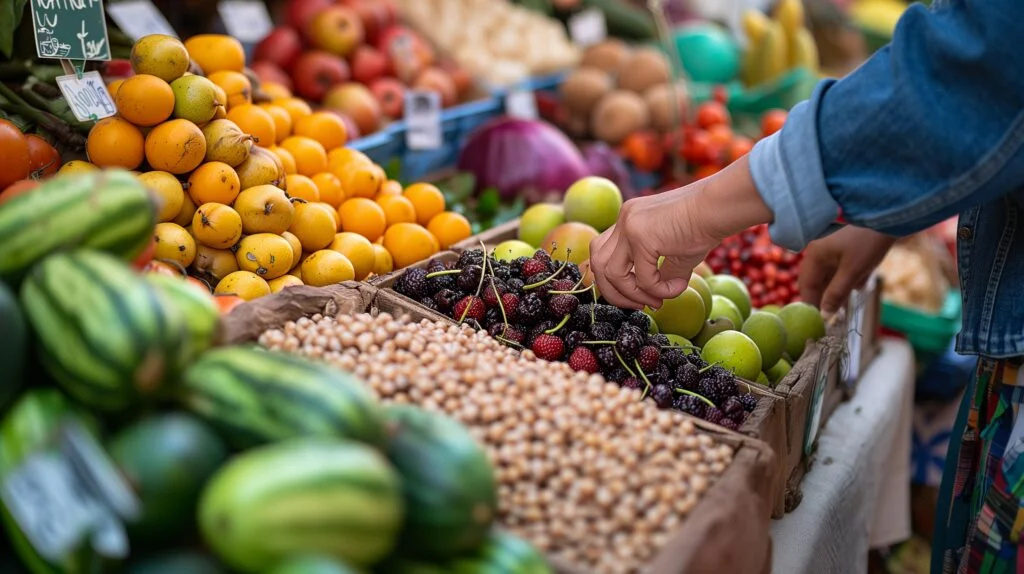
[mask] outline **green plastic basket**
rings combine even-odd
[[[898,305],[888,301],[883,301],[881,317],[883,326],[887,328],[904,334],[914,349],[919,363],[925,363],[945,352],[953,338],[961,328],[961,314],[962,304],[960,292],[952,289],[948,294],[941,310],[935,314],[930,314],[920,310]]]

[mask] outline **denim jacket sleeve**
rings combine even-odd
[[[844,79],[822,81],[810,100],[794,107],[782,132],[759,142],[750,155],[751,173],[761,195],[775,216],[771,234],[776,243],[797,251],[829,229],[840,211],[849,223],[897,235],[913,232],[974,206],[984,204],[1024,184],[1024,51],[1019,43],[1024,35],[1024,3],[1020,0],[937,0],[935,10],[913,5],[898,24],[893,42]]]

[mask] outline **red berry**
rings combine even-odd
[[[479,322],[483,321],[486,313],[486,307],[483,301],[479,297],[471,296],[466,296],[456,303],[452,311],[452,317],[458,320],[474,319]]]
[[[656,369],[660,358],[660,352],[657,347],[648,345],[641,348],[638,358],[638,361],[642,370],[646,373],[651,372]]]
[[[564,344],[562,340],[556,336],[544,333],[537,336],[534,340],[531,349],[538,358],[550,361],[556,361],[562,358],[564,351]]]
[[[519,304],[519,297],[513,293],[506,293],[501,296],[501,303],[506,315],[510,318],[514,316]]]
[[[546,262],[531,258],[523,263],[522,266],[521,273],[524,278],[528,278],[540,273],[549,273],[549,267]]]
[[[599,372],[600,368],[595,355],[589,348],[582,346],[577,346],[569,357],[568,363],[571,368],[576,371],[584,371],[592,374]]]

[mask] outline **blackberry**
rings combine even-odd
[[[667,336],[659,333],[660,334],[649,334],[647,337],[647,344],[653,345],[659,348],[669,346],[671,343]]]
[[[696,366],[690,363],[685,363],[677,368],[675,373],[677,382],[681,388],[691,391],[696,392],[700,381],[700,373]]]
[[[658,367],[661,354],[658,348],[653,346],[643,346],[640,350],[638,360],[641,369],[645,372],[651,372]]]
[[[503,317],[499,308],[496,306],[488,309],[485,315],[484,321],[484,325],[489,329],[491,325],[498,324],[503,324],[504,322]]]
[[[666,365],[658,364],[653,371],[647,375],[652,383],[663,384],[669,384],[672,379],[672,374],[670,370]]]
[[[690,415],[699,418],[704,418],[708,408],[706,404],[698,398],[691,395],[681,394],[677,394],[674,400],[673,406],[677,409]]]
[[[508,280],[512,277],[512,273],[510,268],[508,264],[503,262],[492,263],[492,268],[493,276],[504,281]]]
[[[597,304],[594,310],[595,321],[604,322],[609,323],[617,327],[623,323],[625,319],[625,314],[618,308],[610,305],[602,304]]]
[[[446,264],[439,258],[434,258],[430,259],[425,267],[428,274],[433,273],[439,271],[443,271],[447,269]]]
[[[499,323],[488,329],[488,331],[492,337],[505,339],[514,343],[521,344],[525,341],[525,336],[521,330],[511,325],[506,325]]]
[[[543,249],[539,249],[533,254],[533,259],[546,263],[550,267],[553,261],[549,253]]]
[[[428,296],[421,299],[419,301],[420,304],[429,309],[435,311],[441,311],[433,298]]]
[[[661,361],[667,366],[672,369],[678,369],[681,365],[688,364],[685,353],[681,350],[676,348],[670,349],[663,349],[661,353]]]
[[[520,322],[527,326],[534,325],[543,319],[545,308],[543,300],[535,294],[530,293],[520,299],[516,315]]]
[[[577,306],[570,319],[569,324],[574,330],[587,331],[591,323],[591,317],[590,310],[593,304],[581,304]]]
[[[403,273],[396,281],[394,287],[397,292],[410,298],[418,300],[428,295],[426,272],[424,269],[416,268],[412,268]]]
[[[520,278],[512,277],[506,281],[506,285],[509,291],[515,293],[520,293],[525,284]]]
[[[548,302],[548,308],[552,316],[557,317],[564,317],[574,312],[578,306],[578,300],[574,296],[566,294],[552,296]]]
[[[621,328],[616,339],[615,348],[625,361],[630,362],[638,356],[643,340],[643,335],[635,326],[627,325]]]
[[[573,282],[573,284],[579,282],[582,277],[582,275],[577,264],[570,261],[565,267],[560,276]]]
[[[708,407],[706,411],[704,417],[705,420],[714,424],[722,424],[722,421],[727,420],[723,412],[717,408],[712,408]]]
[[[734,381],[727,381],[719,379],[709,379],[705,378],[700,381],[697,392],[717,405],[722,405],[725,400],[729,397],[736,394],[736,386]]]
[[[522,267],[525,262],[530,260],[530,257],[519,257],[510,262],[510,270],[514,276],[519,276],[517,277],[522,278]]]
[[[668,385],[662,384],[657,384],[652,388],[650,395],[659,408],[666,409],[672,407],[673,397],[673,391]]]
[[[453,290],[457,288],[457,274],[444,274],[428,278],[427,281],[428,290],[435,293],[444,289]]]
[[[568,351],[570,351],[574,349],[587,339],[587,335],[581,331],[570,331],[565,337],[565,343]]]
[[[590,325],[588,331],[592,341],[607,341],[614,340],[616,335],[614,327],[608,323],[598,322]]]
[[[472,249],[463,252],[458,259],[455,266],[460,269],[464,269],[471,264],[482,268],[483,262],[483,252],[479,249]]]
[[[687,354],[686,359],[688,362],[696,367],[700,370],[704,369],[708,364],[701,358],[699,354],[695,353],[691,354]]]
[[[639,379],[635,377],[631,377],[627,376],[621,383],[621,387],[636,390],[641,390],[646,386]]]
[[[757,398],[755,395],[748,393],[739,396],[739,401],[743,404],[744,410],[748,412],[752,412],[756,408],[757,404]]]
[[[451,289],[443,289],[434,294],[434,302],[436,303],[438,310],[446,313],[450,311],[453,307],[463,296]]]
[[[534,286],[529,288],[529,292],[535,293],[542,297],[547,297],[549,291],[552,289],[551,282],[543,283],[550,277],[550,273],[539,273],[531,276],[526,279],[526,286]]]
[[[726,418],[721,420],[718,424],[727,429],[733,431],[738,431],[739,427],[739,423],[732,419]]]
[[[735,377],[732,372],[720,366],[713,366],[703,373],[702,379],[707,379],[729,381],[734,381]]]
[[[506,330],[506,325],[500,322],[490,325],[487,329],[489,335],[496,338],[501,337]]]
[[[730,418],[736,420],[738,415],[740,417],[745,417],[745,411],[743,405],[739,399],[734,396],[730,396],[725,400],[721,406],[722,411]]]
[[[620,367],[616,367],[604,371],[603,374],[606,380],[610,381],[619,382],[625,381],[631,377],[626,370]]]
[[[594,351],[599,363],[606,368],[620,367],[620,363],[615,355],[613,347],[609,345],[598,346]]]
[[[626,321],[630,324],[637,327],[645,333],[649,332],[651,325],[651,317],[642,311],[634,311],[628,315]]]
[[[461,273],[457,277],[457,284],[458,288],[464,291],[475,293],[479,285],[483,270],[481,266],[474,264],[470,264],[463,268]]]

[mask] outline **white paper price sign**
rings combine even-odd
[[[75,117],[80,121],[97,120],[115,115],[117,111],[116,107],[98,71],[91,71],[83,74],[81,78],[74,74],[56,77],[56,81],[65,98],[68,102]]]
[[[264,2],[260,0],[223,0],[217,5],[220,17],[228,33],[243,43],[257,43],[264,39],[273,29],[273,24]]]
[[[165,18],[150,0],[125,0],[109,3],[107,7],[107,14],[117,23],[118,27],[128,35],[136,40],[144,36],[152,34],[162,34],[177,37],[176,33]]]
[[[568,26],[571,38],[573,42],[581,46],[589,46],[603,41],[607,36],[607,27],[604,13],[599,8],[591,8],[580,12],[571,17],[568,22]]]
[[[874,273],[863,290],[856,290],[851,293],[849,309],[850,309],[846,351],[848,359],[848,367],[844,379],[847,384],[852,384],[858,380],[863,350],[863,337],[866,309],[870,295],[877,287],[878,275]]]
[[[511,117],[527,120],[536,120],[538,117],[537,103],[535,95],[532,91],[524,90],[512,90],[506,95],[505,106],[506,114]]]
[[[440,148],[443,142],[443,137],[441,121],[441,107],[439,93],[427,91],[408,91],[406,96],[404,109],[407,127],[406,143],[411,150],[430,150]]]

